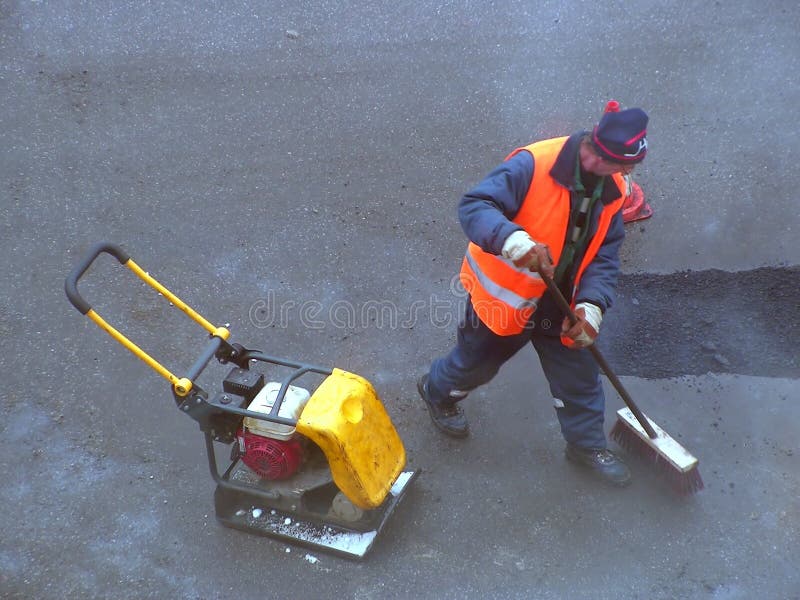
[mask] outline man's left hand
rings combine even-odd
[[[597,306],[590,303],[583,302],[577,304],[574,311],[577,318],[575,325],[571,324],[569,317],[565,317],[562,326],[562,335],[573,340],[574,344],[572,347],[577,349],[587,347],[593,344],[598,334],[602,320],[602,310]]]

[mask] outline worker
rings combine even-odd
[[[618,252],[624,238],[622,210],[626,187],[624,179],[647,154],[647,115],[641,108],[622,109],[612,100],[594,129],[534,143],[514,151],[459,201],[459,219],[469,241],[459,278],[469,297],[462,320],[458,323],[456,346],[446,355],[435,360],[416,385],[434,424],[444,433],[457,438],[466,437],[470,430],[461,403],[473,389],[490,381],[502,365],[529,341],[536,351],[548,383],[566,446],[565,457],[610,484],[624,486],[630,482],[630,471],[623,461],[608,449],[604,428],[605,400],[598,367],[587,347],[597,339],[604,313],[612,306],[620,264]],[[539,272],[552,278],[573,308],[578,321],[573,325],[548,292]]]

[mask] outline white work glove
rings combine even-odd
[[[536,242],[523,230],[517,230],[508,236],[501,250],[502,256],[512,261],[517,268],[525,268],[537,272],[541,269],[548,277],[552,277],[554,271],[548,247],[544,244],[540,244]]]
[[[603,316],[600,308],[593,304],[586,302],[581,302],[576,305],[574,312],[577,318],[577,322],[572,325],[568,316],[566,316],[562,324],[562,335],[573,340],[573,348],[584,348],[593,344],[599,332]]]

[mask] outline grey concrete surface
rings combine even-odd
[[[7,598],[642,598],[799,599],[798,380],[718,371],[659,379],[623,378],[650,415],[700,457],[706,490],[691,499],[676,498],[645,465],[630,458],[637,481],[625,491],[601,489],[566,464],[542,373],[525,351],[465,404],[475,434],[462,443],[440,437],[415,396],[414,380],[431,359],[450,348],[461,299],[450,291],[465,245],[454,211],[458,197],[511,149],[534,139],[590,127],[610,97],[650,112],[650,157],[636,174],[656,213],[650,221],[630,226],[624,254],[625,273],[662,274],[715,268],[730,271],[798,265],[798,155],[800,10],[792,1],[678,2],[412,2],[0,2],[0,136],[2,185],[0,330],[4,339],[0,466],[6,481],[0,490],[0,596]],[[367,561],[358,563],[303,551],[217,525],[202,441],[195,424],[175,410],[165,382],[67,304],[62,279],[95,240],[122,243],[142,266],[213,322],[230,322],[235,340],[279,355],[352,370],[373,381],[405,442],[411,467],[424,469]],[[189,367],[203,343],[204,334],[108,259],[92,270],[80,288],[99,312],[176,372]],[[392,306],[397,320],[361,318],[361,309],[377,301]],[[768,341],[753,321],[753,334],[738,341],[755,353]],[[252,311],[268,300],[284,309],[285,321]],[[609,426],[620,400],[609,390]],[[320,319],[307,320],[309,302],[321,306]],[[352,323],[338,311],[353,306]],[[203,375],[211,388],[218,371]]]

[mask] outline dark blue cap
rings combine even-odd
[[[592,142],[595,150],[600,156],[609,161],[624,164],[631,164],[640,162],[645,158],[647,151],[646,129],[648,122],[648,115],[641,108],[632,108],[616,112],[610,111],[605,113],[592,133]]]

